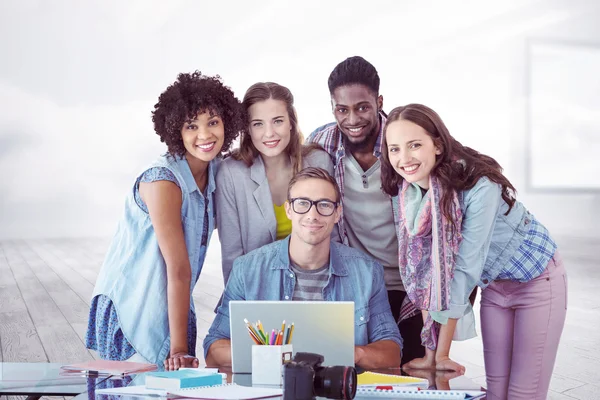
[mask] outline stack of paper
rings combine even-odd
[[[135,374],[145,372],[154,371],[158,368],[155,364],[137,363],[133,362],[100,360],[94,360],[94,361],[62,366],[61,369],[63,375],[74,374],[80,374],[84,373],[98,375],[123,376],[131,374]]]

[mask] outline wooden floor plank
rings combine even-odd
[[[32,240],[28,242],[30,248],[62,279],[88,306],[93,292],[93,284],[89,282],[53,254],[49,249],[52,245],[47,245],[44,240]]]
[[[74,244],[69,244],[70,248],[65,247],[64,240],[46,240],[46,250],[58,259],[62,260],[62,263],[71,269],[74,273],[79,275],[93,286],[97,277],[97,271],[94,263],[88,259],[86,255],[81,251],[78,245]]]
[[[96,264],[101,265],[104,260],[105,256],[110,244],[110,238],[86,238],[84,239],[74,239],[75,242],[80,244],[82,249],[84,249],[89,258]]]
[[[577,398],[573,397],[557,392],[550,390],[548,394],[547,400],[572,400]]]
[[[15,312],[26,311],[26,306],[23,300],[17,284],[14,278],[12,271],[9,266],[8,262],[4,253],[3,247],[1,244],[0,247],[0,313],[7,312]]]
[[[53,300],[69,323],[73,324],[87,321],[88,316],[89,306],[49,267],[46,264],[27,244],[23,242],[15,246],[18,251]]]
[[[61,321],[64,317],[46,290],[37,278],[27,263],[18,251],[16,244],[13,243],[4,245],[5,254],[10,267],[32,320],[36,326],[53,324],[56,321]]]
[[[600,396],[599,397],[600,391],[600,385],[589,383],[579,387],[562,392],[563,395],[569,396],[576,399],[585,400],[597,400]]]
[[[72,328],[82,342],[85,343],[85,338],[87,330],[88,325],[88,321],[84,321],[86,322],[74,323],[71,324]]]
[[[27,311],[21,311],[12,313],[4,313],[0,314],[1,318],[0,327],[0,343],[2,347],[3,361],[8,362],[49,362],[34,325]]]
[[[46,354],[50,362],[75,362],[79,360],[84,361],[92,358],[87,350],[59,308],[46,289],[37,277],[19,250],[24,247],[21,242],[14,242],[4,246],[5,255],[18,285],[40,340],[43,345]]]
[[[37,327],[38,334],[44,345],[49,361],[57,363],[74,363],[88,361],[93,359],[91,355],[84,345],[81,339],[73,329],[71,325],[65,321],[59,324],[40,326]]]

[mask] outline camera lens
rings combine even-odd
[[[330,367],[322,367],[315,370],[314,389],[316,397],[317,396],[333,399],[351,400],[355,397],[357,382],[356,371],[354,367],[336,366]]]

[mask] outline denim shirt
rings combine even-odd
[[[138,354],[150,362],[162,366],[170,351],[170,339],[167,300],[167,270],[150,217],[136,204],[133,187],[127,196],[124,213],[111,243],[95,285],[93,296],[104,295],[111,299],[116,309],[123,334]],[[208,180],[205,197],[199,190],[186,159],[164,155],[155,160],[149,167],[166,167],[174,174],[180,185],[182,196],[181,221],[191,269],[190,296],[190,306],[194,313],[192,292],[200,274],[206,253],[206,249],[215,225],[213,197],[218,160],[211,161],[208,170]],[[208,236],[206,246],[201,245],[204,224],[208,224]],[[205,207],[209,219],[205,222]]]
[[[366,254],[336,242],[331,242],[330,247],[329,280],[323,290],[323,300],[328,301],[353,301],[355,305],[355,345],[363,345],[382,340],[392,340],[402,347],[402,340],[397,326],[393,318],[389,304],[383,278],[383,267]],[[264,246],[236,259],[223,296],[223,301],[204,341],[204,349],[205,359],[210,346],[217,340],[230,338],[229,302],[233,300],[261,300],[292,301],[296,278],[291,266],[288,250],[290,237]]]
[[[484,289],[503,272],[511,269],[511,261],[525,240],[535,217],[517,200],[508,215],[504,215],[508,210],[508,206],[501,196],[501,186],[483,176],[471,189],[460,192],[458,196],[463,215],[461,232],[462,240],[460,245],[450,292],[450,305],[448,310],[438,313],[447,318],[460,318],[470,310],[469,297],[474,287],[478,286]],[[548,248],[546,253],[537,259],[544,269],[557,247],[551,239],[546,244]],[[393,201],[396,224],[398,229],[398,195]],[[427,241],[424,250],[425,255],[430,255],[431,242]],[[544,227],[537,223],[547,234]]]

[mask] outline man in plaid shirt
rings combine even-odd
[[[398,247],[391,198],[381,191],[381,160],[383,127],[387,116],[382,110],[383,98],[379,93],[379,76],[373,65],[361,57],[349,57],[336,66],[330,75],[328,81],[333,111],[336,121],[318,128],[306,140],[321,145],[330,155],[334,164],[335,177],[342,193],[343,215],[338,224],[342,243],[357,248],[370,255],[383,265],[385,281],[392,312],[398,323],[404,343],[402,364],[426,354],[419,335],[423,326],[421,314],[412,304],[406,295],[400,278],[398,262]]]

